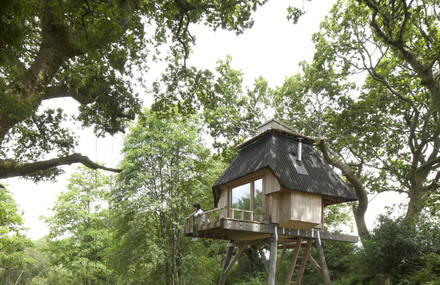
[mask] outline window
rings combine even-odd
[[[245,210],[254,212],[254,220],[259,220],[262,218],[263,210],[263,181],[260,177],[260,179],[249,181],[251,182],[232,188],[231,191],[231,208]]]
[[[240,209],[245,210],[250,210],[250,183],[233,188],[232,191],[232,208]]]
[[[253,210],[255,215],[261,215],[263,212],[263,206],[262,179],[259,179],[254,181],[254,208]]]

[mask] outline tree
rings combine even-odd
[[[23,235],[23,224],[22,217],[19,215],[16,204],[9,192],[2,186],[0,188],[0,269],[0,273],[2,284],[13,284],[18,280],[26,265],[33,260],[26,254],[25,249],[28,247],[32,246],[32,242]]]
[[[174,74],[172,69],[162,77],[162,82],[166,82],[166,89],[156,83],[155,95],[156,101],[153,106],[152,110],[168,110],[176,107],[182,115],[200,115],[209,134],[213,141],[213,147],[220,154],[218,158],[228,162],[234,158],[237,152],[237,146],[254,133],[259,124],[263,123],[266,119],[264,111],[269,104],[267,93],[267,82],[262,78],[256,79],[252,89],[243,85],[243,72],[232,68],[232,58],[228,55],[225,60],[218,60],[215,72],[207,70],[199,71],[192,69],[187,70],[184,75]]]
[[[57,167],[61,165],[80,163],[92,168],[103,168],[82,155],[74,153],[75,137],[65,125],[66,116],[61,108],[55,109],[41,107],[44,102],[58,98],[73,98],[79,105],[79,115],[74,119],[86,127],[93,126],[97,135],[112,134],[124,130],[127,122],[133,119],[140,110],[141,102],[132,89],[132,83],[125,78],[132,77],[134,68],[143,71],[165,46],[170,50],[167,59],[176,69],[184,66],[192,45],[195,41],[189,30],[191,24],[202,23],[215,29],[220,28],[241,32],[252,25],[251,15],[265,0],[191,1],[156,1],[126,0],[96,1],[27,0],[23,1],[10,1],[1,6],[0,37],[0,178],[19,176],[32,178],[36,180],[55,177],[60,171]],[[56,154],[56,158],[43,160],[47,154]]]
[[[185,219],[192,211],[192,204],[198,200],[206,210],[207,200],[211,195],[212,176],[207,176],[214,170],[218,171],[219,166],[212,169],[207,168],[209,153],[201,141],[199,121],[193,117],[183,117],[172,108],[170,115],[146,109],[125,139],[123,150],[124,158],[121,165],[122,171],[119,178],[118,186],[113,193],[113,211],[116,229],[115,238],[116,243],[114,254],[115,267],[125,282],[136,284],[145,283],[168,284],[181,284],[185,278],[182,264],[190,259],[187,255],[191,255],[190,241],[183,239],[183,228]],[[199,273],[192,272],[186,277],[194,279]],[[211,180],[209,184],[202,183],[207,177]]]
[[[53,209],[54,215],[45,219],[50,228],[47,247],[52,265],[60,267],[73,277],[74,282],[85,284],[103,284],[113,279],[112,274],[108,267],[109,251],[112,235],[109,225],[110,221],[108,205],[106,201],[110,185],[110,179],[95,170],[83,169],[81,171],[72,175],[68,185],[68,190],[60,195]]]
[[[412,1],[410,5],[403,1],[382,2],[366,1],[339,1],[332,10],[330,15],[321,25],[321,31],[312,36],[317,50],[312,63],[304,65],[304,77],[291,79],[290,86],[300,86],[281,89],[278,102],[280,106],[288,105],[292,111],[279,111],[280,116],[286,119],[303,114],[301,119],[306,127],[312,126],[314,132],[326,136],[326,140],[321,140],[319,146],[328,162],[338,168],[352,185],[360,200],[354,211],[360,235],[369,234],[363,218],[368,205],[367,192],[395,191],[407,194],[409,198],[406,221],[416,220],[438,192],[440,177],[437,170],[440,166],[440,123],[438,110],[436,106],[436,84],[433,80],[438,72],[438,37],[436,33],[436,4],[429,1]],[[314,95],[321,104],[311,105],[319,108],[314,112],[304,103]],[[295,102],[302,102],[297,106],[291,106]],[[321,126],[317,130],[317,120]]]
[[[387,133],[381,128],[373,135],[364,132],[365,141],[372,146],[368,150],[377,152],[377,146],[384,137],[388,138],[383,151],[376,161],[382,171],[382,179],[385,171],[388,179],[395,181],[396,188],[383,181],[375,185],[380,190],[386,187],[408,194],[409,202],[406,217],[408,221],[416,219],[427,205],[426,201],[438,190],[440,176],[437,171],[440,166],[440,126],[438,102],[440,82],[436,78],[439,71],[438,51],[440,43],[437,33],[437,5],[430,1],[414,1],[409,4],[405,1],[398,1],[394,4],[383,2],[376,4],[371,1],[359,1],[364,3],[359,4],[348,2],[344,11],[339,13],[335,11],[333,20],[324,28],[329,32],[331,25],[347,21],[336,31],[330,32],[331,38],[339,40],[338,44],[346,48],[335,48],[336,41],[328,40],[339,59],[352,64],[348,65],[352,72],[365,71],[369,73],[361,97],[363,102],[346,104],[345,120],[357,124],[362,120],[372,118],[374,122],[386,122]],[[365,116],[358,116],[356,121],[353,114],[361,110]],[[362,27],[369,24],[371,31],[366,30]],[[334,32],[341,33],[336,38]],[[348,43],[348,35],[353,42]],[[348,17],[348,13],[356,13]],[[366,104],[372,105],[369,109]]]

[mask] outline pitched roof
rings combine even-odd
[[[222,185],[255,172],[262,169],[270,169],[278,179],[281,185],[288,189],[304,192],[320,194],[324,196],[328,203],[334,203],[358,200],[356,196],[333,170],[323,159],[319,152],[312,146],[312,138],[297,135],[290,131],[274,127],[265,129],[255,137],[242,144],[238,154],[225,171],[218,179],[213,186],[214,194],[216,188]],[[302,156],[301,163],[297,162],[298,143],[300,138],[302,142]],[[305,168],[306,172],[302,169],[301,165]]]

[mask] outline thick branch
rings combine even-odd
[[[44,97],[45,100],[50,99],[61,98],[66,97],[70,97],[74,99],[81,104],[84,105],[88,104],[93,102],[93,99],[90,97],[81,93],[81,92],[74,90],[65,86],[52,86],[47,88]]]
[[[100,169],[115,172],[120,172],[120,169],[109,168],[98,164],[89,159],[89,158],[78,153],[75,154],[48,160],[34,162],[28,163],[21,163],[14,160],[0,160],[0,179],[21,176],[25,176],[30,175],[36,172],[41,171],[47,170],[52,168],[64,165],[70,165],[76,163],[80,163],[89,168],[94,169]]]
[[[339,160],[334,158],[329,155],[328,147],[325,140],[321,139],[316,142],[321,151],[323,155],[325,161],[331,165],[341,170],[342,173],[352,185],[359,200],[357,207],[354,208],[354,213],[359,235],[362,239],[370,234],[366,226],[364,217],[368,207],[368,198],[366,190],[361,180],[348,165]]]
[[[416,172],[419,173],[420,173],[434,169],[440,166],[440,157],[436,157],[436,158],[431,159],[422,164],[417,168]]]
[[[404,5],[405,12],[403,20],[400,26],[399,37],[398,39],[394,39],[392,34],[388,34],[381,29],[377,20],[377,16],[380,15],[380,9],[374,1],[362,0],[358,0],[358,2],[366,4],[373,12],[372,18],[370,24],[376,35],[384,41],[384,43],[391,47],[399,53],[401,58],[410,64],[421,80],[421,84],[427,88],[430,92],[431,98],[436,111],[440,113],[440,85],[434,77],[432,70],[432,66],[439,58],[435,58],[430,64],[424,64],[417,58],[416,54],[407,49],[404,44],[402,35],[408,20],[408,13],[407,6]],[[384,17],[384,21],[388,20],[385,16],[381,15]]]

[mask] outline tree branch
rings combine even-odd
[[[44,96],[44,100],[51,99],[67,97],[70,97],[74,99],[81,104],[84,105],[94,102],[92,98],[78,91],[73,88],[69,88],[66,86],[51,86],[46,89],[46,92]]]
[[[324,160],[328,163],[340,169],[342,173],[352,185],[359,200],[357,207],[353,209],[358,230],[359,235],[361,239],[370,235],[366,226],[364,217],[368,207],[368,198],[366,190],[361,180],[348,165],[330,156],[328,147],[324,139],[320,139],[316,141],[316,142],[323,155]]]
[[[436,157],[436,158],[431,159],[422,164],[417,168],[416,173],[420,173],[426,171],[438,168],[440,165],[440,157]]]
[[[74,153],[74,154],[62,157],[47,160],[28,163],[21,163],[14,160],[0,160],[0,179],[21,176],[27,176],[38,171],[42,171],[50,169],[56,167],[64,165],[70,165],[76,163],[80,163],[89,168],[94,169],[100,169],[115,172],[121,172],[120,169],[109,168],[98,164],[89,159],[89,158],[78,153]]]

